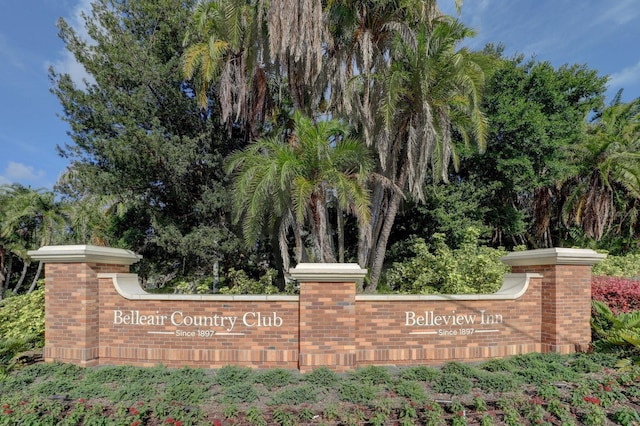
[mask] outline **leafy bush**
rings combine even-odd
[[[400,380],[395,384],[394,389],[397,395],[408,399],[416,403],[420,404],[426,401],[428,398],[427,394],[420,383],[416,381],[404,380]]]
[[[472,388],[472,384],[471,380],[458,374],[453,373],[451,374],[441,374],[434,383],[434,391],[441,393],[445,393],[453,395],[462,395],[468,393]]]
[[[238,402],[251,403],[255,402],[259,397],[258,393],[251,383],[239,383],[228,387],[224,390],[224,401],[228,403],[234,403]]]
[[[492,392],[508,392],[517,390],[521,386],[521,381],[513,374],[501,372],[484,372],[477,376],[477,387],[485,391]]]
[[[268,404],[271,405],[297,405],[305,403],[315,403],[318,399],[318,391],[314,386],[307,384],[305,385],[284,389],[274,394],[271,400]]]
[[[493,293],[501,287],[504,275],[510,268],[500,261],[500,257],[506,254],[506,251],[483,246],[479,246],[479,231],[475,228],[469,228],[462,243],[458,249],[452,249],[447,246],[444,235],[440,234],[433,234],[433,242],[430,247],[422,238],[415,239],[413,246],[414,257],[402,262],[395,262],[387,272],[386,277],[387,284],[392,290],[407,293],[432,294],[460,294]]]
[[[32,336],[39,336],[42,344],[44,337],[44,288],[41,287],[29,294],[19,295],[10,297],[0,302],[0,340],[9,338],[22,339],[26,339]]]
[[[605,303],[595,300],[592,302],[593,310],[593,314],[591,322],[596,339],[594,345],[596,349],[606,351],[616,351],[633,360],[637,363],[640,362],[640,311],[636,311],[629,313],[614,314],[610,308]]]
[[[361,367],[363,368],[358,368],[354,371],[350,373],[351,378],[355,380],[359,381],[363,383],[369,383],[374,385],[387,384],[391,382],[391,376],[387,368],[380,366],[369,365],[371,366]]]
[[[258,373],[254,380],[255,382],[264,385],[267,389],[272,389],[285,386],[289,384],[294,383],[298,380],[290,370],[286,370],[281,368],[275,368]]]
[[[40,287],[30,294],[19,295],[10,297],[0,302],[0,379],[9,371],[16,366],[16,357],[21,353],[42,347],[44,343],[44,288]]]
[[[222,286],[219,291],[222,294],[275,294],[279,292],[279,289],[273,284],[277,273],[274,269],[270,269],[257,280],[251,278],[242,270],[236,270],[231,268],[228,273],[226,278],[222,282]]]
[[[439,375],[439,371],[431,367],[422,365],[420,366],[415,366],[409,367],[405,369],[400,373],[400,377],[406,380],[425,381],[430,381],[434,379]]]
[[[253,372],[250,367],[242,367],[235,365],[228,365],[219,369],[216,373],[215,382],[223,387],[227,387],[235,385],[239,383],[245,382],[252,378]]]
[[[321,367],[316,369],[311,372],[304,375],[304,380],[309,383],[313,384],[317,386],[327,387],[331,387],[337,384],[341,380],[337,373],[331,370],[326,367]]]
[[[640,311],[640,282],[629,278],[602,276],[594,276],[592,279],[592,299],[603,302],[616,314],[625,312]]]
[[[340,400],[357,404],[367,404],[374,400],[377,396],[380,388],[369,383],[361,383],[350,381],[344,381],[338,385],[338,395]]]
[[[640,253],[631,253],[620,256],[609,255],[599,263],[593,266],[592,272],[594,276],[607,276],[633,278],[640,276]]]

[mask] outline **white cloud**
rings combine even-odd
[[[59,53],[59,59],[51,63],[45,63],[46,67],[52,66],[57,73],[65,74],[69,74],[73,82],[79,87],[84,87],[84,81],[95,82],[94,78],[88,73],[82,64],[78,63],[72,53],[65,49]],[[80,0],[72,12],[72,16],[65,18],[65,20],[74,30],[80,37],[88,41],[90,40],[84,25],[83,13],[87,15],[90,13],[92,0]]]
[[[640,61],[635,64],[629,67],[627,67],[618,72],[611,74],[608,84],[610,88],[621,88],[627,86],[636,85],[640,83]]]
[[[605,9],[600,17],[597,21],[601,22],[604,24],[617,26],[629,23],[638,17],[640,10],[637,0],[618,0],[614,2],[607,2]]]
[[[34,167],[25,165],[25,164],[10,161],[8,165],[5,169],[3,175],[0,179],[6,180],[12,182],[19,181],[23,182],[26,181],[34,181],[42,178],[46,173],[42,170],[35,170]]]

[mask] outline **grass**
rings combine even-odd
[[[217,370],[186,368],[182,369],[119,367],[80,368],[72,365],[38,363],[13,372],[0,381],[0,425],[125,425],[129,426],[158,425],[186,426],[191,425],[464,425],[640,425],[640,366],[622,372],[613,368],[617,358],[599,354],[577,354],[566,356],[554,354],[528,354],[476,364],[448,363],[439,367],[413,366],[403,368],[370,366],[345,374],[338,374],[323,368],[307,374],[281,369],[259,371],[230,365]]]

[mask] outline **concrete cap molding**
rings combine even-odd
[[[288,274],[291,278],[301,282],[331,282],[335,283],[342,282],[352,282],[361,283],[368,270],[360,268],[358,264],[354,263],[299,263],[296,267],[289,269]]]
[[[580,265],[591,266],[596,264],[606,258],[606,254],[598,253],[590,249],[562,248],[551,248],[547,249],[541,249],[516,252],[512,252],[500,258],[502,262],[510,266],[558,265]]]
[[[106,264],[129,265],[133,264],[139,261],[143,257],[129,250],[108,247],[88,245],[55,245],[51,246],[45,246],[33,251],[28,251],[28,254],[32,259],[46,263],[95,263]]]

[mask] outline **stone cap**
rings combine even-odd
[[[52,246],[45,246],[33,251],[28,251],[28,254],[32,259],[46,263],[94,263],[120,265],[130,265],[139,261],[143,257],[129,250],[107,247],[88,245],[54,245]]]
[[[288,273],[291,278],[301,282],[331,282],[335,283],[342,282],[352,282],[361,283],[367,273],[367,269],[362,269],[358,264],[354,263],[299,263],[296,267],[289,269]]]
[[[606,258],[606,254],[599,253],[590,249],[562,248],[551,248],[547,249],[528,250],[519,252],[512,252],[500,258],[502,262],[510,266],[558,265],[580,265],[591,266],[596,264]]]

